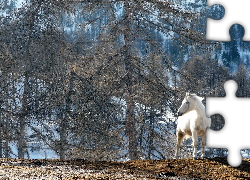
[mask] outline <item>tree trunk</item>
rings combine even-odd
[[[66,146],[67,142],[66,131],[66,118],[63,118],[61,123],[60,126],[60,142],[59,146],[60,146],[59,152],[60,158],[61,160],[65,159]]]
[[[17,140],[18,140],[17,144],[18,152],[18,158],[24,158],[24,153],[28,151],[25,151],[26,146],[25,137],[26,116],[28,113],[28,106],[29,88],[29,80],[31,73],[33,67],[32,67],[30,47],[31,47],[32,37],[32,30],[35,23],[35,18],[30,18],[32,19],[27,19],[28,24],[29,22],[28,36],[27,43],[25,53],[25,58],[23,59],[25,64],[24,81],[24,88],[22,102],[22,107],[20,112],[19,121],[19,129],[17,130],[18,134]],[[37,13],[41,6],[41,2],[39,0],[39,3],[37,7],[34,12],[36,12]]]
[[[126,115],[126,128],[129,140],[129,157],[131,160],[138,159],[138,155],[137,146],[138,145],[137,141],[136,124],[134,109],[135,109],[135,105],[131,97],[132,97],[130,93],[129,94],[127,90],[126,101],[127,106]]]
[[[126,79],[126,103],[127,107],[126,112],[126,128],[129,140],[129,157],[131,160],[138,159],[138,153],[137,148],[138,144],[137,139],[136,125],[135,110],[135,104],[133,98],[133,85],[134,85],[132,73],[133,71],[132,65],[131,46],[132,39],[131,36],[131,25],[132,21],[130,16],[131,14],[130,10],[131,11],[129,2],[125,1],[124,3],[124,7],[125,13],[124,12],[125,20],[125,31],[124,35],[125,47],[124,55],[125,59],[125,69],[127,74]]]
[[[4,154],[5,158],[9,158],[10,157],[9,153],[10,155],[9,151],[10,153],[9,144],[9,140],[7,139],[5,140],[4,149]]]
[[[64,117],[62,119],[60,126],[60,149],[59,151],[60,155],[60,159],[64,159],[66,158],[67,142],[67,129],[70,115],[71,99],[71,95],[73,94],[74,80],[74,76],[73,72],[71,72],[70,77],[69,86],[69,90],[67,94],[66,101],[66,105]]]
[[[3,136],[2,138],[3,124],[2,119],[0,119],[0,158],[4,157],[3,156]]]
[[[151,157],[153,153],[153,148],[154,132],[154,113],[151,107],[150,110],[150,115],[149,120],[150,118],[149,132],[148,143],[149,147],[148,154],[148,159],[151,159]]]
[[[17,141],[18,154],[18,158],[24,158],[24,155],[26,146],[25,135],[26,117],[28,113],[28,106],[29,88],[29,73],[27,70],[24,75],[24,88],[22,102],[22,107],[20,112],[19,121],[18,138],[17,137],[18,143]],[[28,62],[26,65],[29,67],[29,66]]]
[[[3,134],[5,142],[4,145],[3,149],[4,151],[4,156],[5,158],[9,158],[10,156],[9,157],[10,151],[9,145],[10,135],[10,118],[11,120],[10,115],[9,112],[6,117],[6,121],[3,123],[5,123],[4,126],[4,136]],[[9,109],[9,106],[8,107]],[[8,112],[8,109],[7,110]]]

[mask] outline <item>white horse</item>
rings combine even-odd
[[[178,110],[178,118],[177,133],[176,131],[177,137],[177,143],[175,157],[178,158],[179,150],[182,141],[185,136],[188,140],[188,138],[192,137],[193,154],[193,158],[195,159],[197,158],[197,154],[198,136],[202,136],[202,144],[201,157],[203,158],[205,154],[205,149],[206,129],[211,126],[211,118],[206,117],[205,108],[201,101],[203,100],[203,98],[196,95],[197,94],[192,94],[186,93],[186,95],[183,101],[181,106]]]

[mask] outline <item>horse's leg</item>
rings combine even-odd
[[[180,146],[183,138],[184,138],[184,134],[182,132],[178,131],[177,132],[177,142],[175,156],[176,160],[178,158]]]
[[[204,158],[205,154],[205,149],[206,135],[206,131],[204,131],[202,135],[202,145],[201,154],[201,158]]]
[[[197,130],[194,130],[192,133],[192,139],[193,143],[192,141],[193,151],[193,159],[197,159],[197,152],[198,138],[198,134]]]

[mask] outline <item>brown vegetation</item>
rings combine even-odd
[[[93,162],[81,160],[37,160],[15,159],[1,159],[0,174],[0,179],[12,179],[16,178],[21,179],[95,179],[250,179],[250,159],[243,159],[242,163],[239,167],[235,168],[228,165],[226,158],[213,158],[211,159],[202,159],[194,160],[190,159],[168,160],[138,160],[122,162],[100,161]]]

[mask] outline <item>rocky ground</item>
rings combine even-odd
[[[37,160],[15,159],[0,159],[0,179],[47,179],[45,180],[54,179],[104,179],[250,179],[250,159],[244,159],[240,167],[234,168],[228,165],[226,158],[214,158],[212,159],[202,159],[194,160],[190,159],[174,160],[141,160],[122,162],[106,162],[101,161],[95,162],[90,162],[82,160],[63,161],[59,160]]]

